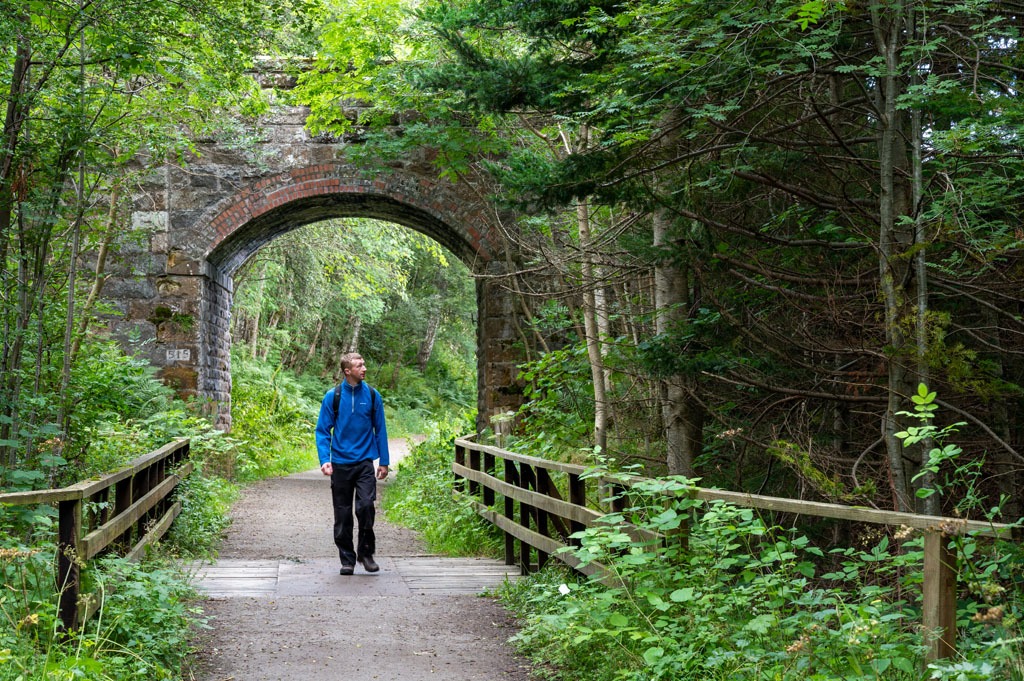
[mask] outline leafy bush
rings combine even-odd
[[[467,415],[463,419],[441,421],[428,439],[417,446],[399,465],[395,482],[388,486],[382,503],[389,520],[419,531],[430,550],[449,555],[476,556],[501,556],[502,539],[496,529],[477,515],[469,504],[453,495],[454,477],[450,471],[455,438],[471,430],[472,417]]]
[[[528,401],[520,410],[523,444],[533,455],[560,460],[570,459],[582,443],[590,442],[593,423],[593,392],[585,345],[578,344],[544,354],[535,361],[523,365],[520,378],[526,382],[525,395]]]
[[[59,680],[85,679],[107,681],[126,679],[174,679],[190,649],[188,644],[191,628],[204,624],[199,612],[189,604],[194,594],[189,584],[172,567],[158,563],[136,564],[119,559],[103,559],[87,570],[83,598],[95,598],[100,604],[99,614],[81,631],[69,634],[60,631],[53,585],[54,544],[42,542],[28,546],[0,530],[0,567],[7,587],[0,596],[0,681]]]
[[[316,467],[314,429],[321,402],[305,398],[302,386],[286,371],[261,365],[236,354],[233,359],[232,404],[232,436],[240,441],[233,471],[227,472],[241,482],[288,474]]]
[[[511,587],[504,598],[526,623],[514,640],[525,653],[542,662],[547,678],[630,681],[730,679],[734,680],[921,679],[925,647],[917,629],[920,618],[920,552],[913,540],[900,550],[892,550],[885,539],[869,551],[839,550],[839,570],[818,575],[818,566],[830,558],[798,533],[768,525],[751,511],[716,502],[705,506],[684,542],[677,530],[701,502],[675,497],[668,503],[663,493],[685,489],[686,481],[671,479],[641,484],[629,510],[614,514],[577,535],[583,545],[573,552],[584,564],[598,562],[610,568],[610,587],[596,580],[580,581],[556,569]],[[978,670],[988,670],[991,678],[1020,679],[1022,651],[1019,629],[1022,595],[1001,592],[1005,601],[995,617],[989,605],[966,602],[960,613],[962,659],[929,667],[927,679],[974,679]],[[992,582],[1007,583],[1006,566],[1019,558],[1020,547],[996,546],[990,558],[981,559],[979,543],[967,536],[959,549]],[[621,527],[625,520],[669,538],[664,543],[639,544]]]
[[[213,558],[224,532],[230,524],[230,505],[238,498],[239,490],[235,485],[221,477],[205,475],[200,469],[179,484],[179,497],[182,501],[182,510],[174,522],[168,535],[168,544],[165,548],[170,552],[183,557]]]

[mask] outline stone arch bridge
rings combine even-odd
[[[108,322],[116,338],[150,341],[141,345],[163,380],[184,395],[200,397],[215,415],[218,427],[230,429],[230,316],[233,294],[232,276],[251,255],[274,238],[303,225],[334,217],[375,218],[400,224],[433,238],[466,263],[477,278],[478,324],[478,402],[481,425],[491,413],[519,405],[512,301],[507,289],[497,283],[509,255],[497,227],[502,217],[491,203],[469,185],[440,180],[429,162],[429,149],[389,164],[386,171],[367,173],[346,160],[346,150],[352,142],[311,138],[304,126],[308,111],[302,107],[277,106],[259,122],[257,148],[240,151],[212,141],[199,141],[196,156],[185,166],[167,165],[150,174],[133,199],[131,225],[149,237],[143,244],[122,245],[125,267],[111,276],[103,292],[121,314]],[[265,68],[259,76],[280,86],[284,75]]]

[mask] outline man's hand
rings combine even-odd
[[[331,462],[325,462],[320,468],[323,475],[327,476],[331,476],[333,471],[333,467]]]
[[[379,465],[376,471],[376,478],[379,480],[383,480],[387,478],[389,470],[389,467],[385,465]]]

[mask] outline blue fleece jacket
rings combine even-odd
[[[389,466],[389,452],[383,404],[379,393],[363,382],[352,388],[347,381],[341,384],[341,397],[337,414],[334,413],[333,401],[335,387],[328,391],[323,399],[316,428],[316,443],[321,466],[329,461],[335,464],[351,464],[367,459],[380,459],[379,465]],[[372,400],[377,400],[376,410],[371,410]],[[375,423],[371,423],[371,413],[373,413]]]

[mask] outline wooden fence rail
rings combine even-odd
[[[58,548],[56,566],[56,589],[59,596],[59,615],[65,630],[74,630],[91,617],[100,605],[94,600],[80,604],[80,566],[93,558],[114,552],[134,560],[141,555],[146,546],[163,536],[181,511],[181,504],[171,497],[178,484],[192,472],[193,465],[189,458],[189,439],[179,439],[137,459],[115,472],[60,489],[0,494],[0,505],[26,506],[44,504],[58,506]]]
[[[577,543],[570,535],[589,525],[606,513],[587,505],[586,483],[605,485],[624,491],[642,478],[609,478],[585,479],[586,467],[531,457],[476,443],[473,437],[455,439],[455,458],[452,468],[456,478],[456,490],[470,498],[478,514],[501,529],[505,535],[505,562],[510,565],[519,563],[524,574],[540,567],[553,555],[570,566],[588,575],[604,576],[605,568],[592,563],[582,567],[571,552],[556,553],[559,549]],[[917,529],[924,534],[923,626],[929,660],[950,657],[955,653],[957,572],[956,557],[949,549],[949,537],[969,533],[992,537],[1012,537],[1016,526],[779,498],[696,487],[685,492],[697,500],[726,502],[740,507]],[[568,490],[569,500],[564,500],[552,476],[564,476],[561,487]],[[495,510],[498,495],[502,497],[502,511]],[[637,539],[653,539],[654,534]]]

